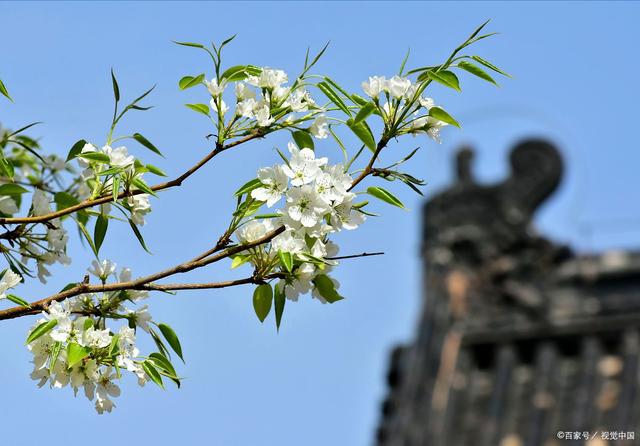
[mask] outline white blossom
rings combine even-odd
[[[106,259],[99,263],[96,259],[92,261],[92,268],[89,268],[88,271],[89,272],[98,278],[104,281],[112,274],[116,271],[116,264]]]
[[[258,240],[274,230],[274,226],[270,219],[262,219],[260,220],[252,220],[242,226],[236,233],[240,242],[243,243],[250,243]]]
[[[365,93],[372,98],[377,98],[380,94],[385,88],[387,82],[385,77],[373,76],[374,77],[369,77],[368,81],[362,82],[362,87]]]
[[[311,227],[317,224],[327,210],[327,206],[316,193],[312,186],[307,185],[298,188],[294,188],[288,191],[287,196],[287,205],[286,209],[288,214],[294,221],[299,221],[304,227]]]
[[[263,186],[251,191],[251,196],[257,200],[266,202],[267,206],[271,207],[278,202],[287,189],[288,183],[288,176],[284,171],[282,166],[278,165],[273,167],[263,168],[258,171],[258,178]]]
[[[138,195],[130,196],[126,199],[129,206],[131,214],[131,220],[137,225],[141,226],[145,224],[145,220],[144,219],[145,215],[151,212],[151,207],[148,194],[140,194]]]
[[[9,196],[4,195],[0,197],[0,213],[10,215],[14,214],[19,211],[16,202]]]
[[[14,272],[8,268],[0,280],[0,300],[7,298],[5,293],[10,289],[18,285],[21,281],[22,277]]]
[[[409,79],[398,76],[394,76],[386,82],[385,86],[385,90],[389,92],[392,97],[398,98],[402,98],[411,86],[411,82]]]
[[[319,139],[323,139],[328,137],[329,133],[328,128],[328,121],[324,115],[320,115],[315,119],[313,123],[309,129],[310,133],[315,137]]]
[[[308,148],[298,149],[294,144],[289,143],[289,149],[291,156],[288,165],[283,166],[284,173],[291,179],[292,186],[299,186],[310,183],[323,171],[319,168],[327,163],[327,158],[320,158],[316,159],[314,151]]]
[[[226,85],[224,81],[221,83],[219,85],[217,79],[214,78],[210,81],[204,80],[204,83],[207,88],[209,92],[212,96],[217,97],[223,94]]]

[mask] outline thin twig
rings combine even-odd
[[[325,260],[339,260],[355,258],[364,257],[375,256],[384,255],[384,252],[376,252],[370,253],[364,252],[360,254],[342,256],[332,257],[326,257]]]

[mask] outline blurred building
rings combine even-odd
[[[414,342],[394,349],[388,376],[389,393],[383,404],[377,439],[378,446],[546,446],[572,444],[640,444],[639,348],[640,344],[640,253],[621,252],[590,256],[575,256],[570,249],[552,242],[532,229],[532,215],[559,185],[564,167],[558,151],[546,141],[528,140],[515,147],[510,156],[511,175],[495,186],[475,183],[471,166],[473,152],[464,149],[457,155],[457,182],[425,204],[423,217],[424,303]]]

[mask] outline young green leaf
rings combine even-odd
[[[479,63],[492,70],[507,77],[513,77],[496,66],[484,59],[478,56],[471,56],[471,58]]]
[[[86,358],[91,353],[91,349],[80,345],[74,342],[70,342],[67,348],[67,362],[68,368],[71,368],[79,362]]]
[[[130,183],[133,185],[144,192],[151,195],[156,196],[156,194],[146,183],[141,177],[137,177]]]
[[[77,141],[72,147],[69,152],[66,160],[67,162],[76,157],[81,152],[83,148],[87,143],[84,139],[80,139],[82,140]]]
[[[287,272],[291,273],[293,268],[293,257],[291,253],[289,252],[284,252],[280,250],[279,249],[278,254],[281,263],[284,267]]]
[[[317,290],[324,299],[329,303],[334,303],[340,300],[344,299],[335,289],[333,282],[328,276],[323,274],[319,274],[314,278],[313,282]]]
[[[487,73],[483,70],[475,65],[465,61],[461,61],[458,63],[458,67],[484,80],[492,83],[497,86],[498,86],[497,82]]]
[[[262,184],[260,180],[256,178],[249,181],[239,188],[234,194],[234,195],[238,197],[244,194],[248,194],[253,190],[261,186],[262,186]]]
[[[6,298],[12,302],[18,305],[29,308],[31,306],[30,305],[27,301],[23,299],[18,296],[12,294],[8,294],[7,296],[6,294]]]
[[[113,89],[114,96],[116,103],[120,100],[120,93],[119,88],[114,72],[113,67],[111,70],[111,74]]]
[[[149,172],[159,176],[166,177],[167,175],[164,171],[157,167],[153,165],[149,164],[148,163],[145,167]]]
[[[164,385],[161,376],[153,362],[149,360],[145,360],[142,364],[142,368],[147,375],[155,384],[164,389]]]
[[[251,255],[247,255],[239,254],[235,256],[234,256],[231,264],[231,268],[234,269],[244,264],[250,260],[251,259]]]
[[[239,65],[237,66],[233,66],[224,71],[221,76],[221,79],[230,82],[235,82],[243,80],[247,77],[247,67],[243,65]]]
[[[179,89],[184,90],[195,86],[201,84],[204,79],[205,75],[206,74],[202,73],[196,76],[185,76],[179,80]]]
[[[387,203],[404,209],[405,208],[402,202],[396,197],[388,191],[380,187],[376,187],[372,186],[367,189],[367,193],[372,196],[381,200]]]
[[[284,311],[286,300],[285,292],[284,291],[284,287],[276,286],[274,288],[274,300],[275,314],[276,326],[278,331],[281,324],[282,316]]]
[[[377,108],[374,103],[368,102],[360,109],[353,121],[354,124],[357,124],[366,119],[373,113],[377,110]]]
[[[94,243],[92,238],[89,233],[84,224],[82,223],[77,219],[75,219],[77,225],[81,233],[85,238],[89,244],[96,258],[98,257],[98,251]]]
[[[13,100],[9,94],[9,93],[4,83],[0,79],[0,94],[1,94],[7,98],[12,102],[13,102]]]
[[[110,159],[108,155],[104,153],[100,152],[83,152],[85,153],[80,153],[76,156],[90,161],[106,164],[110,164]]]
[[[29,335],[25,343],[25,344],[29,344],[50,331],[56,326],[58,321],[55,319],[53,319],[42,323],[35,328]]]
[[[351,113],[347,106],[329,84],[325,82],[321,82],[316,85],[325,95],[332,102],[346,114],[351,117]]]
[[[163,156],[161,152],[147,139],[142,135],[139,133],[135,133],[132,135],[135,140],[145,147],[157,154],[161,156]]]
[[[427,71],[426,73],[429,78],[448,87],[460,92],[461,90],[457,76],[453,72],[445,70],[436,72],[434,71]]]
[[[184,362],[183,354],[181,345],[178,337],[174,330],[169,326],[163,323],[159,323],[158,327],[170,346],[180,358]]]
[[[108,228],[109,220],[105,215],[101,213],[96,220],[94,231],[94,242],[97,252],[99,252],[101,246],[104,240]]]
[[[1,185],[0,186],[0,195],[18,195],[29,192],[28,191],[28,190],[21,186],[14,183],[9,183]]]
[[[376,149],[376,145],[375,140],[373,134],[366,121],[362,121],[358,123],[354,123],[352,119],[347,120],[347,125],[352,131],[365,145],[368,148],[374,153]]]
[[[143,248],[144,250],[150,254],[151,254],[150,250],[148,248],[140,231],[133,221],[130,219],[128,219],[131,228],[140,244]]]
[[[254,289],[253,300],[253,304],[255,312],[260,321],[262,322],[265,320],[271,309],[273,297],[273,291],[271,285],[267,284],[261,284]]]
[[[185,104],[185,106],[199,113],[209,116],[209,109],[208,105],[204,104]]]
[[[314,143],[312,138],[308,132],[304,131],[295,131],[291,133],[296,144],[300,149],[305,148],[309,148],[313,150],[314,148]]]
[[[443,109],[439,107],[432,107],[429,111],[429,116],[430,116],[438,120],[454,126],[460,128],[460,124]]]

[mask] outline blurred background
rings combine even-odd
[[[113,105],[109,68],[114,67],[124,98],[134,98],[154,83],[158,86],[147,102],[157,106],[151,111],[128,116],[120,132],[141,131],[167,155],[163,160],[130,143],[131,151],[175,177],[209,150],[205,136],[211,131],[205,119],[182,106],[188,102],[204,102],[204,91],[178,91],[177,82],[182,76],[211,70],[202,52],[174,45],[170,41],[217,42],[237,33],[225,56],[225,64],[269,65],[295,74],[302,65],[307,47],[317,51],[330,39],[330,48],[314,71],[330,75],[350,91],[361,91],[360,83],[371,75],[394,75],[409,48],[409,67],[438,64],[484,20],[493,19],[487,29],[501,34],[478,44],[473,51],[514,75],[498,88],[463,74],[462,94],[435,85],[429,94],[461,122],[463,130],[445,129],[441,146],[425,138],[406,140],[382,159],[391,163],[418,145],[423,148],[411,162],[411,173],[428,181],[423,193],[429,198],[452,180],[452,154],[464,143],[477,148],[475,172],[480,181],[492,182],[507,174],[506,156],[513,143],[531,135],[552,139],[562,151],[567,170],[560,190],[537,216],[536,225],[544,234],[581,252],[636,248],[640,243],[640,212],[637,201],[639,152],[634,135],[640,96],[637,86],[640,5],[629,2],[463,2],[242,2],[228,3],[116,2],[111,3],[1,2],[3,43],[0,75],[16,102],[0,105],[0,123],[13,129],[35,120],[45,123],[30,131],[46,150],[64,155],[80,137],[101,144],[108,130]],[[181,337],[187,363],[178,370],[186,378],[182,389],[139,388],[132,379],[126,383],[112,415],[98,416],[84,397],[73,398],[71,390],[38,389],[30,379],[30,355],[23,344],[30,317],[0,323],[0,416],[5,426],[2,443],[13,446],[32,446],[46,440],[55,445],[79,438],[98,446],[116,443],[248,445],[371,445],[386,391],[384,378],[391,346],[412,338],[421,305],[421,267],[419,253],[422,198],[399,183],[392,188],[411,211],[376,205],[383,217],[370,219],[359,231],[338,237],[344,255],[379,249],[385,256],[345,261],[336,273],[346,300],[325,307],[307,297],[287,306],[279,335],[271,316],[261,325],[253,313],[250,288],[185,292],[172,296],[156,296],[150,303],[155,320],[169,322]],[[195,255],[222,232],[233,204],[232,191],[255,175],[256,168],[277,162],[276,146],[287,144],[284,134],[220,157],[178,189],[164,192],[142,231],[154,255],[150,256],[139,247],[128,227],[113,224],[103,248],[103,256],[142,275]],[[56,268],[49,283],[22,286],[19,294],[36,300],[82,277],[92,255],[74,238],[70,245],[73,266]],[[221,266],[192,273],[193,280],[209,281],[247,274]],[[327,156],[339,156],[339,149],[328,140],[318,146]]]

